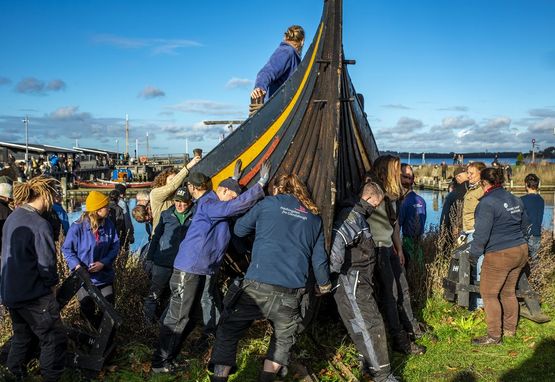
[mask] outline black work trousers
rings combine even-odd
[[[238,286],[233,283],[224,299],[224,312],[217,330],[216,339],[210,363],[210,367],[217,365],[232,366],[232,373],[236,368],[236,355],[238,342],[244,335],[247,330],[255,320],[266,319],[270,321],[273,331],[266,359],[285,366],[289,365],[290,349],[295,344],[300,318],[300,304],[302,296],[305,292],[304,288],[300,289],[290,289],[250,280],[245,280],[241,291],[237,291]]]
[[[403,332],[415,332],[417,323],[414,317],[411,305],[409,286],[407,281],[404,267],[400,264],[399,259],[393,252],[393,247],[376,247],[377,255],[378,265],[376,274],[380,284],[380,299],[383,310],[385,320],[390,333],[394,340]]]
[[[40,371],[44,382],[58,381],[62,375],[65,365],[67,338],[60,318],[58,302],[52,293],[34,300],[27,302],[24,306],[8,309],[12,320],[13,336],[7,363],[8,369],[16,376],[24,376],[26,359],[31,346],[35,345],[37,337],[40,347]]]
[[[157,313],[158,309],[162,303],[162,298],[169,287],[169,282],[173,273],[173,268],[166,267],[155,265],[153,265],[149,291],[147,296],[145,297],[143,309],[145,317],[152,322],[158,321],[158,315]]]
[[[192,326],[187,324],[189,324],[194,307],[199,304],[205,280],[204,276],[183,272],[174,268],[170,281],[170,286],[171,294],[170,301],[162,317],[162,325],[160,331],[159,343],[153,354],[152,365],[153,368],[163,367],[166,363],[174,360],[179,353],[182,342],[188,334],[184,332]]]
[[[374,297],[373,277],[374,261],[370,265],[360,269],[351,269],[345,274],[340,274],[338,280],[338,286],[334,296],[342,320],[347,330],[358,351],[362,354],[370,372],[378,382],[387,377],[391,371],[388,353],[386,332],[383,320]]]

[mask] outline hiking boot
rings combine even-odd
[[[408,344],[394,344],[393,346],[393,350],[400,353],[407,355],[420,355],[424,354],[427,350],[425,346],[417,344],[417,343],[408,341]]]
[[[418,339],[422,338],[427,331],[427,329],[426,325],[418,321],[414,321],[416,322],[412,325],[412,330],[407,332],[411,341],[414,341]]]
[[[258,378],[258,382],[272,382],[274,381],[276,377],[276,373],[269,372],[262,370],[260,373]]]
[[[400,380],[392,374],[389,374],[382,379],[378,379],[378,377],[375,377],[374,380],[376,382],[400,382]]]
[[[151,367],[153,373],[157,374],[174,373],[175,373],[186,370],[188,365],[186,363],[182,364],[179,364],[175,361],[166,361],[162,366],[158,367]]]
[[[491,345],[498,345],[502,344],[502,339],[500,338],[496,338],[498,339],[488,336],[490,335],[486,335],[486,336],[479,337],[472,339],[471,343],[474,345],[478,346]]]
[[[403,331],[396,335],[393,340],[393,344],[392,348],[393,350],[406,355],[420,355],[426,353],[426,347],[422,346],[410,341],[406,332]]]
[[[203,334],[191,347],[191,352],[194,354],[203,354],[212,346],[215,341],[215,337],[211,334],[207,335]]]

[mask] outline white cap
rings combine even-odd
[[[0,196],[10,199],[12,199],[13,198],[12,185],[11,185],[7,183],[0,183]]]

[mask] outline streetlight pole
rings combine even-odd
[[[119,158],[119,141],[120,140],[116,139],[116,164],[118,164]]]
[[[25,119],[22,120],[23,124],[24,122],[25,130],[25,162],[27,166],[28,164],[28,128],[29,120],[28,116],[25,116]]]

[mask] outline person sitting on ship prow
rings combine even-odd
[[[269,99],[277,90],[295,71],[301,61],[301,55],[305,37],[304,29],[298,25],[291,25],[284,34],[284,39],[261,70],[257,74],[254,88],[251,94],[251,114],[257,111],[265,101]]]

